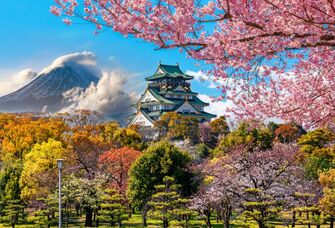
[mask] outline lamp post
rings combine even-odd
[[[59,159],[58,158],[57,163],[59,178],[59,184],[58,182],[59,190],[59,228],[63,227],[62,226],[62,205],[61,196],[62,180],[62,172],[64,161],[63,159]]]

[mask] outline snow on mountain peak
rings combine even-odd
[[[52,64],[42,70],[40,74],[46,74],[57,68],[65,66],[69,66],[74,69],[80,72],[81,70],[87,71],[96,76],[100,78],[101,74],[100,70],[96,67],[97,63],[97,58],[95,54],[91,52],[87,51],[83,51],[85,52],[78,52],[65,55],[58,58],[53,61]]]
[[[123,92],[127,76],[124,72],[110,71],[104,71],[97,66],[97,57],[91,52],[85,51],[62,56],[53,61],[51,65],[43,69],[40,74],[32,73],[27,76],[27,80],[32,79],[29,83],[11,93],[4,96],[0,97],[0,112],[54,112],[65,111],[69,112],[79,109],[88,109],[97,111],[103,114],[108,118],[123,121],[122,117],[129,114],[131,111],[130,103],[134,102],[133,96]],[[24,72],[28,73],[32,70],[27,70]]]

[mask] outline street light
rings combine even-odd
[[[64,160],[62,159],[58,159],[57,162],[58,171],[59,175],[59,184],[58,182],[59,190],[59,228],[63,227],[62,226],[62,205],[61,196],[62,180],[62,171],[64,164]]]

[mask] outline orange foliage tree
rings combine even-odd
[[[28,117],[14,118],[8,115],[7,118],[11,119],[5,123],[6,121],[2,118],[3,127],[0,131],[1,153],[1,160],[17,161],[18,160],[22,162],[26,154],[30,151],[34,144],[39,143],[46,142],[50,138],[60,141],[62,141],[63,134],[67,129],[66,124],[61,120],[49,118],[36,118]]]
[[[291,143],[296,142],[296,141],[304,132],[304,130],[299,128],[299,127],[294,124],[282,124],[275,130],[275,134],[276,140],[281,142],[282,143]]]
[[[112,147],[110,143],[104,141],[101,136],[92,134],[92,131],[82,130],[75,130],[73,134],[68,137],[67,141],[68,145],[68,149],[71,157],[71,162],[75,163],[73,167],[78,172],[89,179],[94,179],[98,173],[97,174],[98,168],[98,164],[99,156]]]
[[[132,164],[141,154],[141,152],[135,149],[127,147],[123,147],[121,148],[112,150],[104,153],[100,156],[99,161],[101,167],[108,175],[111,186],[119,190],[123,195],[126,191],[128,182],[129,175],[128,177],[128,172]]]

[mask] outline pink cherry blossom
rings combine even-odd
[[[65,24],[70,25],[72,24],[72,21],[70,19],[66,18],[64,18],[63,21]]]
[[[222,80],[226,80],[230,90],[223,90],[223,98],[228,94],[238,108],[232,109],[239,118],[256,118],[260,120],[275,116],[289,121],[294,120],[306,126],[318,126],[328,122],[335,117],[334,92],[334,73],[333,67],[335,52],[335,2],[327,0],[274,0],[240,1],[230,0],[222,1],[166,0],[157,1],[143,0],[74,0],[55,0],[56,6],[51,7],[50,11],[57,16],[64,14],[68,16],[77,11],[80,18],[112,29],[126,36],[131,36],[153,43],[160,49],[169,49],[176,48],[186,52],[187,56],[209,65],[211,69],[209,73]],[[234,89],[239,83],[243,83],[242,90]],[[64,23],[71,24],[69,19],[64,19]]]

